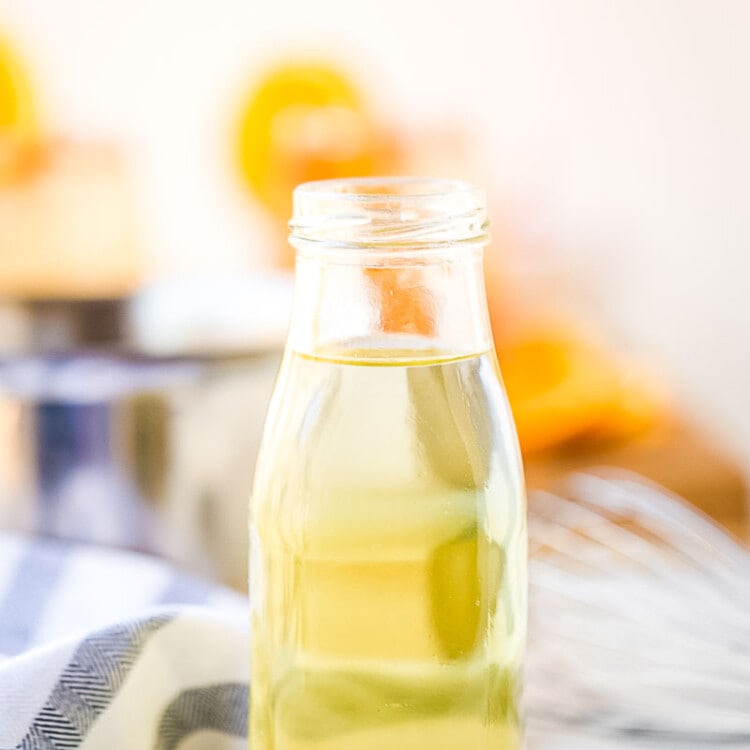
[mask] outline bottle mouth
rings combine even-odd
[[[330,180],[304,183],[296,188],[293,195],[293,217],[290,223],[290,242],[300,252],[332,252],[344,250],[359,250],[423,252],[427,250],[448,250],[459,244],[483,246],[488,240],[488,226],[485,191],[459,180],[406,177],[374,177]]]

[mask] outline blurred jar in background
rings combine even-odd
[[[0,527],[67,539],[139,550],[169,558],[184,567],[241,589],[246,586],[246,508],[262,424],[278,364],[290,294],[286,279],[262,278],[155,284],[128,298],[101,300],[62,300],[18,299],[0,305],[0,318],[16,320],[14,341],[7,340],[0,330]]]
[[[23,61],[8,41],[0,36],[0,298],[45,299],[82,299],[122,297],[132,292],[143,279],[143,264],[136,239],[134,214],[124,158],[115,143],[94,143],[54,136],[54,126],[42,121],[35,84]]]
[[[183,566],[241,588],[246,585],[246,504],[262,422],[286,325],[287,283],[269,278],[201,279],[199,283],[146,284],[146,269],[140,249],[126,159],[117,144],[55,138],[38,121],[31,87],[18,58],[0,43],[0,527],[62,538],[141,550],[171,558]]]
[[[143,276],[142,259],[137,245],[133,208],[123,160],[114,144],[74,143],[59,141],[36,144],[32,152],[27,152],[25,166],[0,182],[0,295],[7,297],[38,298],[109,298],[127,295],[137,287]]]

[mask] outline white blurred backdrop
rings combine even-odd
[[[750,468],[750,295],[746,292],[750,267],[750,3],[745,0],[453,0],[380,0],[376,3],[339,0],[64,0],[0,0],[0,21],[23,42],[42,81],[48,119],[65,132],[122,137],[131,152],[147,250],[156,273],[195,271],[210,266],[229,270],[260,266],[267,252],[262,226],[253,216],[234,175],[227,137],[240,96],[261,64],[288,51],[322,51],[340,59],[368,85],[381,111],[406,125],[462,119],[475,125],[485,176],[493,195],[529,236],[548,245],[555,267],[576,280],[613,333],[662,364],[687,406]]]

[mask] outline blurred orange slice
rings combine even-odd
[[[658,381],[639,371],[631,364],[614,358],[585,337],[570,331],[551,328],[531,332],[504,344],[498,350],[504,380],[523,452],[530,453],[550,448],[573,440],[594,441],[629,437],[649,427],[664,410],[666,400],[658,387]]]
[[[35,159],[38,125],[34,100],[29,76],[20,58],[11,45],[4,37],[0,36],[0,184],[10,181],[23,174]]]
[[[267,73],[252,92],[241,114],[239,146],[239,157],[242,175],[256,197],[280,219],[286,222],[291,214],[291,192],[296,185],[307,180],[367,175],[372,173],[376,136],[360,94],[348,77],[332,65],[315,60],[281,64]]]
[[[26,139],[35,134],[37,125],[34,105],[29,78],[23,64],[10,44],[0,35],[0,132],[4,135],[14,134],[17,138]]]
[[[611,405],[618,397],[618,382],[615,369],[605,356],[587,343],[569,334],[545,331],[527,335],[503,346],[499,353],[503,376],[523,451],[528,452],[538,451],[569,440],[591,430],[605,418]]]

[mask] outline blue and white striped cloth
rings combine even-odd
[[[127,553],[0,533],[0,750],[52,750],[56,748],[107,748],[111,750],[172,750],[189,736],[191,749],[233,750],[246,747],[248,672],[247,600],[239,594],[175,572],[161,561]]]

